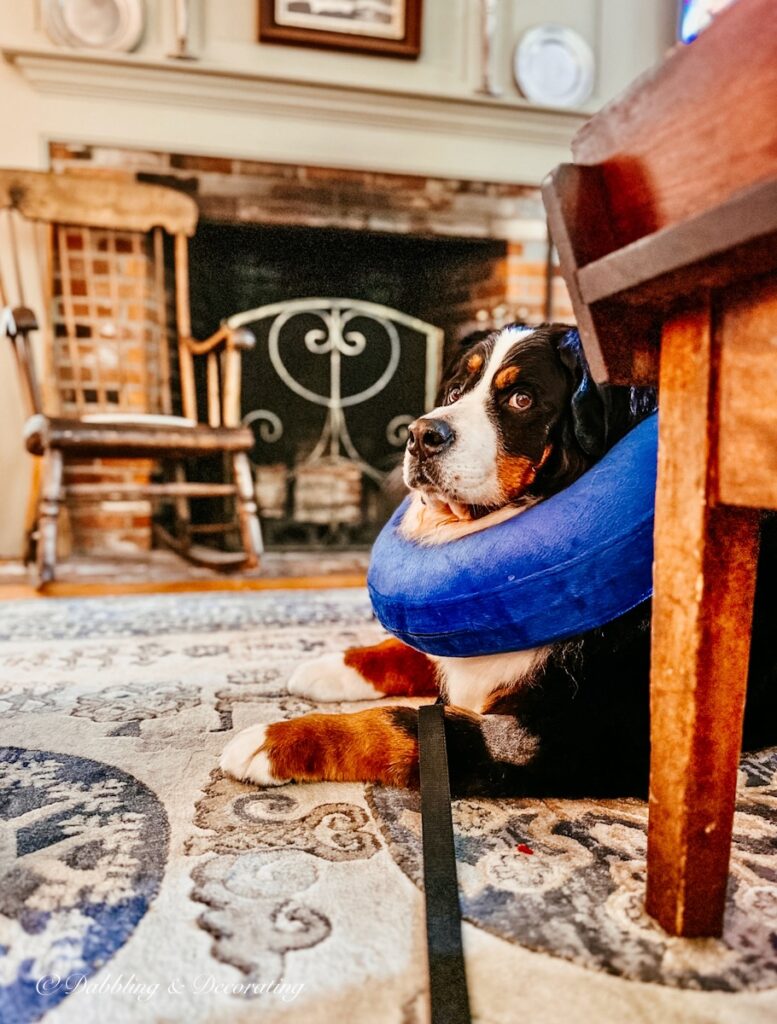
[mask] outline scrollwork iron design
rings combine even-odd
[[[234,329],[267,320],[271,321],[267,338],[267,350],[271,366],[280,381],[297,396],[312,404],[326,409],[326,417],[319,438],[303,462],[310,464],[325,459],[346,459],[356,464],[364,474],[378,483],[385,473],[364,458],[351,437],[346,419],[346,410],[363,405],[381,394],[397,373],[402,357],[402,341],[399,328],[408,329],[410,336],[419,336],[426,346],[425,356],[424,404],[427,409],[433,405],[439,376],[442,351],[442,330],[425,322],[379,304],[355,300],[310,298],[278,303],[242,312],[228,319],[228,326]],[[308,327],[302,337],[305,351],[312,357],[327,357],[329,362],[329,385],[326,391],[315,390],[302,381],[284,359],[285,330],[297,317],[314,317],[320,321],[321,327]],[[343,360],[354,360],[365,354],[370,344],[367,334],[354,322],[362,319],[370,321],[382,334],[387,347],[388,359],[375,380],[348,394],[343,393]],[[262,441],[271,444],[283,437],[284,425],[276,413],[264,408],[250,411],[242,421],[248,425],[259,422],[258,434]],[[402,430],[415,416],[404,411],[394,415],[385,429],[385,439],[395,448],[405,443]]]

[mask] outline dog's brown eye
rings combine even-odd
[[[532,397],[528,394],[524,392],[515,392],[510,397],[508,403],[510,407],[522,411],[529,409],[533,403]]]
[[[450,404],[456,402],[460,398],[462,393],[461,388],[457,387],[452,387],[448,392],[446,398],[446,404]]]

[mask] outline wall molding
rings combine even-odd
[[[566,147],[588,114],[532,106],[514,99],[494,100],[484,97],[428,95],[368,87],[354,87],[257,74],[201,62],[150,61],[127,55],[103,55],[78,51],[5,47],[0,52],[35,89],[43,93],[80,98],[139,101],[151,104],[256,114],[281,118],[319,121],[461,137],[462,141],[482,139]]]

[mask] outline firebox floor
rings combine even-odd
[[[330,551],[299,550],[272,551],[265,553],[258,568],[230,574],[221,574],[209,569],[193,565],[166,550],[154,550],[143,556],[74,556],[59,562],[56,582],[48,585],[44,592],[53,596],[76,596],[80,594],[113,594],[178,590],[250,590],[255,589],[360,586],[364,584],[369,557],[368,550]],[[0,599],[28,596],[34,593],[35,578],[33,568],[14,560],[0,560]]]

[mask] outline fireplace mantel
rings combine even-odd
[[[191,62],[43,48],[5,46],[0,52],[39,93],[79,99],[130,101],[222,112],[227,111],[308,122],[311,118],[336,128],[346,124],[354,128],[378,129],[451,138],[461,146],[480,145],[489,140],[501,146],[511,143],[565,148],[585,117],[584,113],[537,107],[515,98],[499,99],[470,94],[455,95],[368,86],[338,85],[299,76],[287,77],[249,72],[203,61]],[[504,179],[517,177],[514,168],[505,168]],[[353,152],[342,163],[354,167]],[[527,180],[526,169],[518,171],[518,179]]]
[[[98,54],[87,51],[2,47],[0,53],[42,92],[102,98],[111,97],[210,107],[223,111],[226,104],[245,110],[293,116],[296,111],[308,117],[312,111],[335,122],[359,120],[417,130],[459,131],[464,135],[498,136],[503,139],[565,145],[589,115],[575,111],[538,107],[514,98],[499,99],[478,95],[458,96],[354,86],[343,87],[311,79],[265,75],[200,61],[150,60],[123,54]]]

